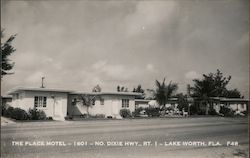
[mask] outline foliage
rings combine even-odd
[[[150,108],[152,107],[144,109],[146,110],[146,114],[150,117],[159,117],[160,115],[160,109],[158,108]]]
[[[72,120],[74,118],[71,116],[65,116],[65,118],[64,116],[65,120]]]
[[[9,57],[12,53],[16,51],[16,49],[14,49],[12,45],[12,41],[15,39],[16,35],[11,35],[7,40],[7,41],[3,43],[1,41],[1,79],[4,75],[13,74],[8,72],[8,71],[12,69],[14,65],[14,64],[9,58]],[[1,40],[3,37],[3,30],[1,30]]]
[[[225,116],[233,116],[234,114],[233,110],[228,107],[224,106],[223,105],[220,109],[219,113],[223,114]]]
[[[214,108],[210,106],[208,112],[209,115],[218,115],[218,114]]]
[[[46,113],[45,115],[44,111],[35,109],[36,108],[32,109],[29,109],[28,114],[25,110],[18,108],[8,107],[3,114],[3,116],[11,118],[18,120],[45,120],[46,118]]]
[[[144,110],[142,107],[140,107],[136,109],[134,110],[136,111],[132,112],[132,116],[137,117],[139,117],[141,113],[140,112]]]
[[[236,90],[238,89],[234,89],[232,90],[226,90],[224,94],[224,97],[231,98],[243,98],[245,97],[241,95],[240,91]]]
[[[244,110],[246,111],[242,111],[242,112],[246,117],[248,115],[248,111]]]
[[[139,84],[136,89],[135,87],[133,90],[133,92],[141,93],[144,93],[144,90],[143,90],[141,85]]]
[[[190,115],[194,115],[199,113],[199,109],[197,105],[196,104],[192,104],[190,107]]]
[[[172,96],[176,91],[178,89],[178,85],[176,83],[172,83],[170,80],[170,82],[167,86],[165,83],[165,77],[162,83],[160,83],[157,79],[156,82],[156,86],[155,97],[157,101],[159,104],[164,106],[165,108],[165,105],[167,102]]]
[[[192,93],[191,95],[201,102],[200,103],[200,104],[204,103],[206,107],[205,112],[205,114],[208,114],[209,109],[208,106],[212,101],[212,97],[223,97],[227,90],[226,86],[227,86],[232,76],[224,77],[222,72],[219,71],[218,68],[216,73],[209,73],[208,75],[204,74],[202,79],[194,79],[194,86],[189,88]],[[204,111],[200,112],[203,113],[203,112]]]
[[[1,112],[2,116],[4,116],[6,112],[7,108],[5,103],[4,105],[3,102],[0,106],[1,106]]]
[[[225,116],[233,116],[234,115],[234,111],[230,108],[226,106],[222,106],[220,109],[219,113],[223,114]]]
[[[143,90],[141,85],[139,84],[136,89],[135,87],[132,92],[141,93],[142,95],[136,97],[136,99],[144,99],[145,97],[145,93],[144,92],[146,91]]]
[[[6,117],[7,117],[18,120],[28,120],[29,118],[29,116],[25,110],[18,108],[8,107],[5,112],[4,115]]]
[[[176,96],[178,99],[178,104],[177,108],[181,111],[184,109],[186,111],[188,111],[188,103],[187,96],[182,94],[182,93],[178,94]]]
[[[123,86],[121,88],[118,84],[117,88],[117,92],[128,92],[128,88],[127,88]]]
[[[83,95],[79,95],[79,97],[81,104],[87,108],[87,117],[91,116],[89,114],[89,108],[95,105],[95,101],[96,97],[94,95],[84,94]]]
[[[12,118],[18,120],[28,120],[29,118],[29,116],[25,110],[18,108],[14,108]]]
[[[126,118],[127,118],[131,117],[131,113],[129,109],[121,109],[120,112],[121,117]]]
[[[208,98],[206,97],[223,97],[224,92],[225,94],[227,84],[228,84],[231,78],[231,76],[225,77],[223,75],[218,68],[216,73],[210,73],[207,75],[203,74],[203,79],[194,79],[194,87],[191,87],[190,89],[192,93],[192,96],[201,98],[206,99]]]
[[[34,109],[29,109],[29,113],[28,111],[30,119],[33,120],[45,120],[46,119],[46,115],[44,111],[36,109],[37,108],[32,108]]]
[[[13,115],[14,108],[12,107],[8,107],[3,114],[3,116],[10,117],[10,119]]]

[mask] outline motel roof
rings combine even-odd
[[[135,96],[140,96],[141,94],[142,93],[128,92],[85,92],[70,90],[61,89],[49,88],[32,88],[22,87],[18,87],[13,89],[8,92],[9,95],[21,92],[22,91],[36,91],[51,92],[55,92],[68,93],[74,95],[75,93],[75,95],[79,94],[96,95],[118,95]]]
[[[96,95],[119,95],[134,96],[140,96],[141,94],[142,93],[128,92],[80,92],[74,91],[76,92],[72,92],[69,94],[81,94]]]
[[[16,88],[15,88],[9,91],[8,93],[9,95],[21,92],[22,91],[37,91],[52,92],[56,92],[67,93],[74,92],[71,90],[58,89],[52,88],[33,88],[29,87],[31,88],[23,87],[18,87]]]

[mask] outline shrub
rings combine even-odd
[[[126,118],[127,118],[131,117],[131,113],[129,109],[121,109],[120,112],[121,117]]]
[[[53,120],[53,118],[51,117],[46,117],[46,120]]]
[[[146,109],[146,114],[150,117],[159,117],[160,115],[160,109],[158,108],[146,108],[145,111]]]
[[[71,116],[65,116],[65,118],[64,116],[65,120],[72,120],[74,118]]]
[[[141,107],[138,108],[134,110],[136,111],[132,112],[132,116],[134,117],[138,117],[142,114],[140,112],[143,110],[145,110]]]
[[[217,115],[217,113],[215,109],[211,107],[210,107],[208,111],[208,114],[211,115]]]
[[[31,109],[29,109],[29,115],[31,120],[45,120],[46,119],[46,115],[44,111],[38,110],[35,108]]]
[[[190,106],[190,115],[193,115],[198,114],[198,107],[197,106],[193,104],[193,105]]]
[[[2,116],[4,116],[6,112],[7,108],[6,109],[6,105],[2,104],[1,106],[0,104],[1,108],[1,112]]]
[[[4,116],[8,117],[12,117],[13,115],[14,108],[12,107],[8,107],[5,111],[3,115]]]
[[[29,116],[25,110],[18,108],[14,108],[12,112],[12,114],[11,118],[18,120],[28,120],[29,118]]]
[[[112,119],[114,117],[110,116],[107,116],[108,119]]]
[[[223,114],[225,116],[233,116],[234,114],[233,110],[225,106],[221,106],[219,113]]]
[[[246,116],[248,115],[248,113],[246,110],[244,111],[241,112]]]

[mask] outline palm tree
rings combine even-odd
[[[155,96],[156,100],[161,107],[162,105],[162,108],[164,108],[165,111],[165,106],[167,102],[171,98],[178,88],[178,85],[176,83],[172,83],[172,82],[171,80],[167,86],[165,83],[165,77],[162,83],[160,83],[157,79],[156,82],[156,87]]]
[[[211,107],[211,100],[212,102],[211,97],[215,96],[214,95],[216,90],[213,85],[213,82],[210,82],[210,80],[200,80],[197,79],[193,80],[195,82],[194,87],[191,87],[190,89],[192,92],[192,96],[199,100],[199,106],[202,106],[200,105],[205,104],[206,107],[204,108],[206,109],[205,113],[206,115],[208,114],[209,104]]]

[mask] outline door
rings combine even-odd
[[[63,109],[62,102],[62,98],[58,97],[57,96],[54,100],[54,117],[62,117],[63,115],[63,110],[62,107]]]
[[[113,100],[112,103],[112,107],[111,112],[114,117],[117,117],[119,114],[119,106],[120,108],[119,104],[119,100]]]

